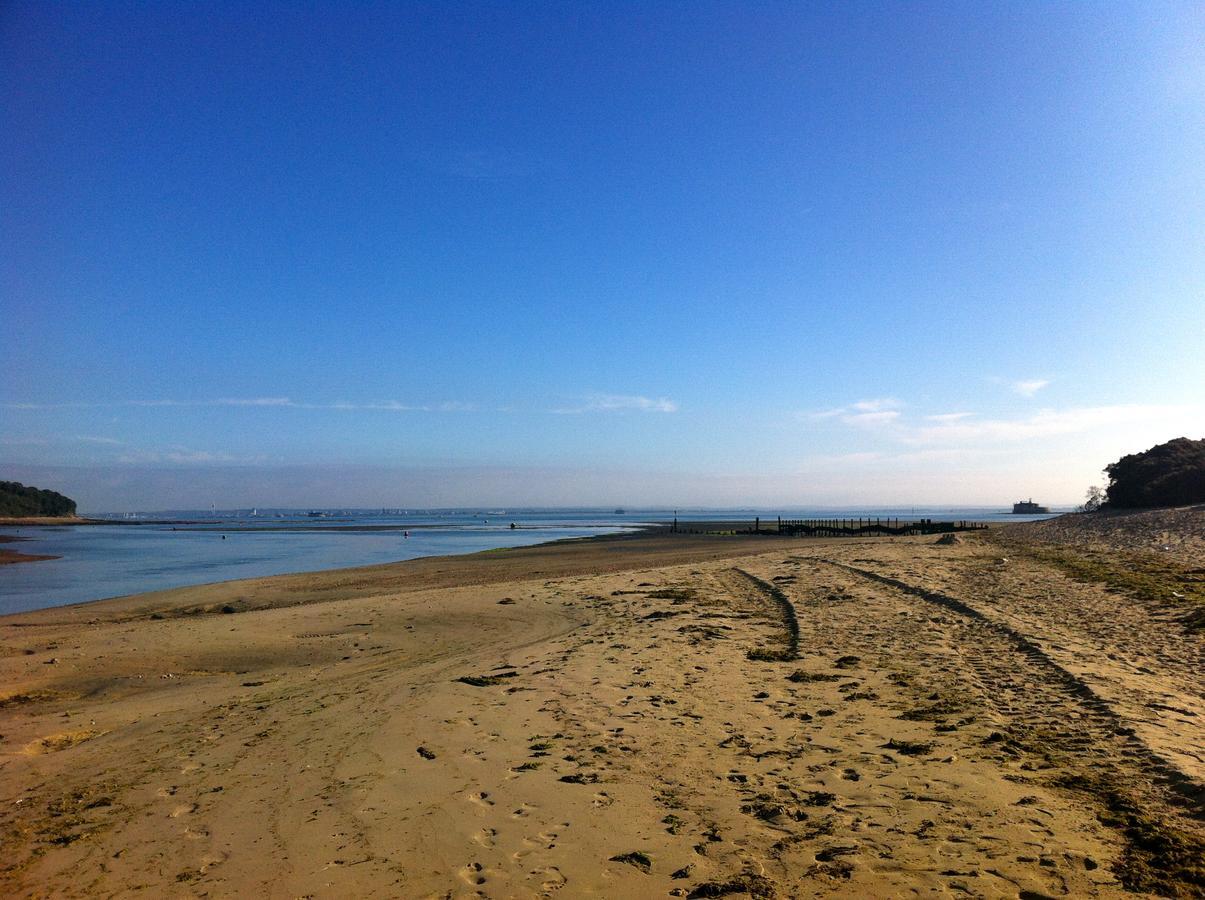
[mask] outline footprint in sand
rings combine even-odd
[[[486,848],[493,848],[495,845],[495,839],[498,833],[496,829],[486,827],[476,832],[471,838],[478,844]]]
[[[488,799],[490,795],[486,792],[472,793],[465,795],[469,801],[477,805],[487,809],[495,805],[493,800]]]
[[[556,848],[555,840],[559,835],[555,832],[541,832],[532,837],[526,837],[521,840],[521,848],[510,855],[515,861],[521,861],[527,856],[540,849],[549,850]]]
[[[459,870],[458,874],[461,879],[470,885],[476,886],[485,884],[487,879],[483,873],[485,868],[478,862],[474,862]]]
[[[534,870],[530,873],[536,877],[542,879],[540,887],[542,891],[549,892],[560,890],[566,885],[567,880],[557,867],[553,866]]]
[[[514,810],[511,814],[511,818],[521,818],[527,815],[537,807],[526,803],[521,803],[519,807]]]
[[[616,801],[612,797],[605,792],[601,792],[594,795],[592,799],[592,805],[596,808],[605,808],[610,806]]]
[[[197,804],[182,804],[175,807],[169,814],[169,818],[179,818],[180,816],[190,814],[197,809]]]

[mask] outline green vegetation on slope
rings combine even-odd
[[[1205,440],[1192,440],[1182,437],[1163,443],[1143,452],[1125,456],[1105,469],[1110,479],[1107,489],[1107,506],[1114,509],[1180,506],[1205,502]]]
[[[0,481],[0,516],[9,517],[55,517],[76,515],[76,502],[54,491],[40,489],[15,482]]]

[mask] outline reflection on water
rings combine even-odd
[[[382,563],[426,556],[456,554],[620,531],[615,527],[492,528],[470,526],[411,530],[408,538],[400,531],[363,532],[331,529],[297,532],[268,532],[214,529],[173,531],[169,526],[145,524],[92,526],[47,529],[7,528],[2,531],[32,539],[5,546],[22,553],[58,555],[60,559],[0,566],[0,614],[61,605],[154,590],[226,580]]]

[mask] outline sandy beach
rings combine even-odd
[[[933,537],[824,540],[646,534],[182,589],[0,618],[0,891],[9,896],[537,897],[1086,896],[1201,896],[1205,767],[1205,640],[1194,613],[1203,560],[1178,555],[1150,562],[1158,594],[1140,595],[1066,562],[1016,529],[941,545]]]

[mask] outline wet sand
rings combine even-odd
[[[1132,891],[1200,895],[1205,737],[1203,634],[1174,602],[1150,602],[1068,574],[1046,558],[981,535],[947,547],[929,538],[824,540],[649,534],[182,589],[0,618],[0,892],[20,896],[146,893],[176,896],[632,897],[683,896],[1118,896]]]
[[[37,554],[29,554],[3,547],[0,547],[0,565],[55,559],[61,558],[53,555]],[[13,543],[29,540],[23,537],[0,534],[0,544]]]

